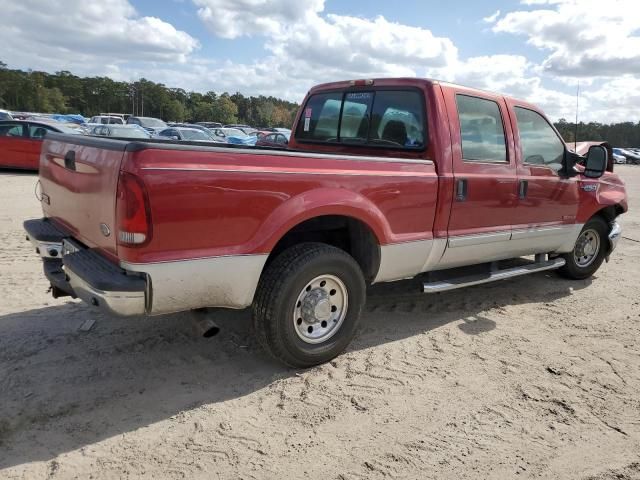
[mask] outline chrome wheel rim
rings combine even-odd
[[[320,275],[306,284],[296,299],[293,315],[293,322],[294,328],[299,338],[306,343],[313,344],[323,343],[337,333],[342,325],[346,316],[348,305],[348,294],[346,286],[338,277],[331,275]]]
[[[574,250],[574,260],[578,267],[585,268],[592,264],[598,255],[600,248],[600,238],[598,233],[592,229],[588,229],[581,233],[576,242]]]

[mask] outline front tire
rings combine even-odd
[[[259,283],[253,305],[253,327],[260,344],[276,359],[291,367],[305,368],[324,363],[336,357],[346,348],[354,336],[366,297],[366,287],[361,268],[350,255],[335,247],[319,243],[302,243],[287,249],[273,260],[266,268]]]
[[[598,269],[604,260],[606,254],[608,243],[608,230],[606,222],[601,217],[594,217],[585,224],[582,229],[571,252],[562,255],[566,262],[566,264],[558,270],[561,275],[570,279],[581,280],[592,276]]]

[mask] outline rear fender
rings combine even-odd
[[[316,217],[328,215],[340,215],[354,218],[361,221],[371,229],[380,245],[390,243],[392,235],[388,222],[380,210],[369,200],[360,194],[345,189],[331,188],[322,188],[305,192],[290,199],[274,210],[264,222],[259,235],[260,242],[252,251],[271,252],[279,240],[290,230],[297,225],[305,221]]]

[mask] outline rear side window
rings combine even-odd
[[[305,140],[326,141],[330,142],[337,141],[342,99],[342,93],[317,94],[310,98],[305,107],[298,128],[298,138]]]
[[[460,94],[456,96],[462,142],[462,152],[463,160],[468,161],[493,162],[507,162],[507,156],[504,129],[501,114],[498,104],[490,100]]]
[[[540,114],[531,110],[520,107],[515,107],[516,119],[517,119],[523,162],[529,164],[545,165],[557,171],[561,169],[565,150],[564,144],[550,125]]]
[[[412,149],[423,149],[426,145],[424,102],[422,95],[417,91],[402,91],[381,90],[377,91],[322,93],[312,96],[303,110],[296,134],[298,140],[319,142],[353,144],[377,147]]]

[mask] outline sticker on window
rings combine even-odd
[[[349,100],[368,100],[372,98],[372,93],[370,92],[359,92],[357,93],[349,93],[346,95],[346,99]]]
[[[306,117],[304,123],[304,131],[307,132],[310,130],[310,122],[311,118],[310,117]]]
[[[312,109],[311,107],[307,107],[305,110],[305,118],[310,118],[312,115]]]

